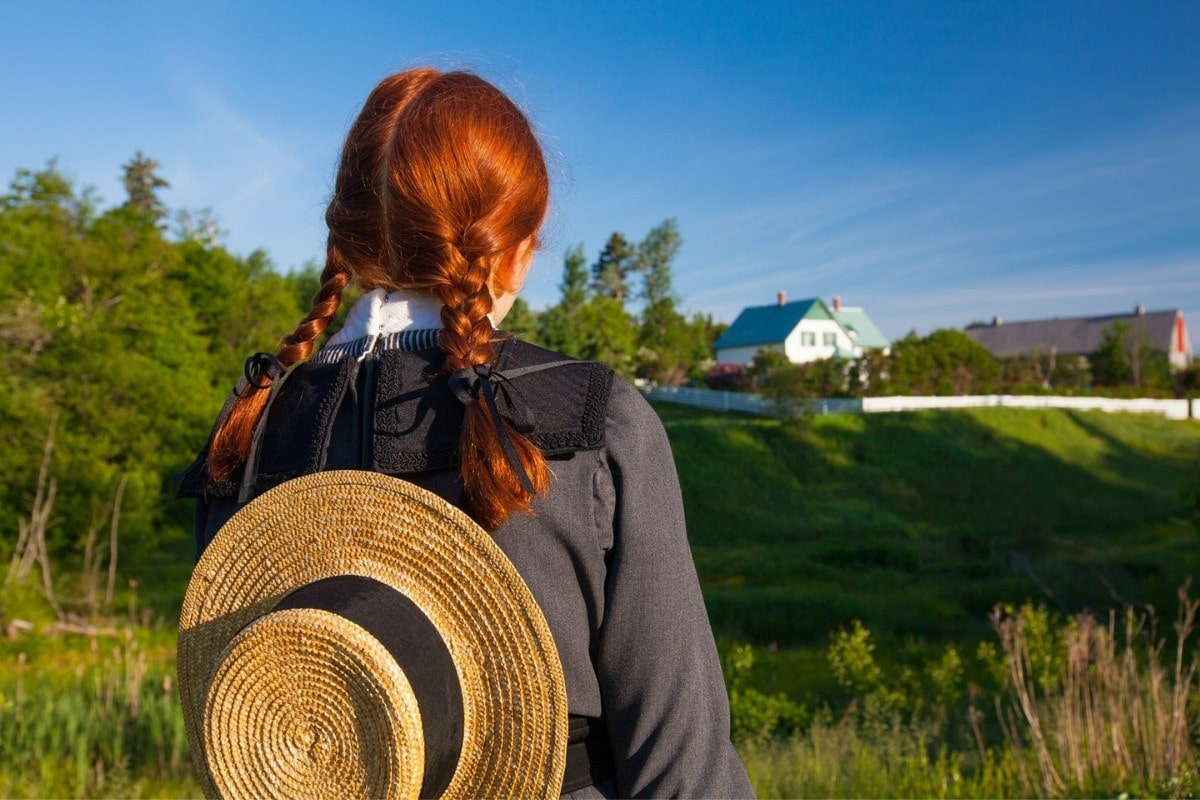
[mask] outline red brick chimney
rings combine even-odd
[[[782,306],[786,305],[787,299],[786,291],[780,290],[777,295],[778,305]]]
[[[840,296],[833,296],[833,309],[836,311],[841,311],[842,304]]]

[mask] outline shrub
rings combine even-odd
[[[1003,650],[1009,696],[1007,707],[998,706],[1008,747],[1019,756],[1017,763],[1034,766],[1019,773],[1023,792],[1047,795],[1114,793],[1122,790],[1143,793],[1162,790],[1185,795],[1200,789],[1194,770],[1193,735],[1197,732],[1196,707],[1191,701],[1196,684],[1197,658],[1186,654],[1200,602],[1189,599],[1186,585],[1179,591],[1180,611],[1175,625],[1176,647],[1170,670],[1161,663],[1164,641],[1155,635],[1153,614],[1126,610],[1120,629],[1113,611],[1105,625],[1086,613],[1058,625],[1043,611],[1026,607],[1018,611],[997,609],[992,620]]]

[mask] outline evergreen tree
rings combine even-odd
[[[538,326],[538,320],[523,297],[516,297],[509,311],[501,323],[504,330],[527,342],[535,344],[539,343]]]
[[[122,181],[127,194],[127,199],[124,207],[157,223],[167,215],[166,209],[158,195],[158,191],[169,187],[169,183],[158,175],[159,163],[148,157],[138,150],[132,160],[122,167],[123,174]]]
[[[674,219],[667,219],[649,232],[636,248],[636,267],[643,280],[640,296],[644,302],[640,322],[637,374],[644,378],[677,386],[691,377],[699,378],[705,369],[704,362],[712,357],[707,341],[707,331],[702,324],[689,323],[678,309],[679,299],[674,290],[672,271],[673,262],[683,242]]]
[[[623,302],[631,297],[632,293],[628,277],[638,266],[639,252],[620,232],[613,232],[592,267],[592,289],[595,294],[608,297]]]
[[[636,271],[643,276],[643,287],[641,295],[647,306],[668,307],[674,309],[678,302],[678,298],[674,291],[673,279],[671,271],[673,262],[682,245],[682,240],[675,219],[668,219],[651,230],[637,246],[635,259]]]
[[[584,346],[584,340],[580,328],[579,313],[588,300],[588,274],[583,245],[579,244],[567,251],[564,257],[563,279],[560,285],[560,302],[540,315],[538,329],[538,337],[543,346],[579,358]]]

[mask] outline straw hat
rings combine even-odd
[[[567,700],[561,665],[548,626],[528,587],[489,535],[460,510],[435,495],[396,478],[363,471],[329,471],[294,479],[254,499],[228,521],[195,567],[181,611],[178,664],[185,724],[203,790],[210,796],[385,797],[559,796],[562,787],[567,737]]]

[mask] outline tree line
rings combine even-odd
[[[724,327],[701,313],[685,316],[674,285],[673,262],[683,243],[676,221],[667,218],[634,244],[622,232],[613,232],[590,266],[583,244],[575,245],[565,253],[559,303],[537,314],[519,299],[504,326],[529,341],[580,358],[602,361],[627,378],[640,378],[673,385],[701,381],[712,364],[713,345]]]
[[[58,586],[63,597],[110,603],[117,559],[140,568],[167,555],[189,564],[192,553],[190,508],[173,500],[177,479],[202,444],[248,353],[270,349],[303,318],[318,287],[319,266],[311,264],[290,273],[279,272],[261,249],[244,256],[229,252],[210,211],[170,211],[161,198],[168,185],[155,161],[139,152],[120,169],[126,197],[106,207],[92,188],[79,188],[52,162],[42,170],[18,170],[0,198],[0,425],[6,445],[0,455],[0,556],[9,560],[9,575],[23,577],[42,569],[45,586]],[[703,378],[719,328],[703,315],[684,316],[671,271],[683,240],[674,220],[667,219],[636,242],[614,232],[590,265],[581,244],[565,253],[560,302],[539,314],[519,300],[504,327],[544,346],[578,357],[603,360],[623,375],[676,383]]]
[[[1127,324],[1119,322],[1106,332],[1097,351],[1085,356],[1036,351],[1025,355],[998,358],[960,329],[939,329],[921,338],[914,331],[892,344],[889,352],[868,349],[860,358],[852,360],[835,358],[794,365],[778,350],[761,350],[748,366],[721,364],[707,374],[706,383],[710,388],[754,392],[777,398],[852,397],[906,395],[1038,394],[1185,397],[1200,393],[1200,365],[1172,373],[1165,355],[1134,339]]]
[[[50,575],[65,597],[110,598],[118,553],[123,562],[144,564],[167,553],[188,563],[191,557],[190,509],[173,500],[176,480],[201,444],[247,353],[273,347],[302,317],[318,284],[315,268],[281,275],[261,250],[241,257],[226,250],[209,213],[170,215],[159,195],[166,186],[155,162],[140,153],[122,168],[126,200],[105,209],[92,189],[78,190],[53,162],[43,170],[19,170],[0,199],[0,425],[6,445],[0,453],[0,542],[12,576],[39,565],[45,576],[51,560],[64,571],[62,580]],[[83,575],[87,586],[67,582],[65,575]]]
[[[165,557],[191,559],[191,518],[186,504],[173,502],[177,479],[201,445],[247,354],[270,349],[306,314],[320,278],[316,264],[282,274],[261,249],[244,256],[229,252],[209,211],[170,211],[160,197],[167,185],[153,160],[139,153],[121,168],[126,198],[106,208],[92,189],[78,189],[53,162],[42,170],[19,170],[0,199],[0,427],[6,445],[0,453],[0,556],[9,560],[9,575],[27,575],[39,567],[48,586],[50,557],[83,583],[63,588],[66,596],[110,599],[119,545],[119,557],[141,565]],[[635,241],[615,231],[590,262],[582,243],[565,252],[558,303],[538,313],[519,300],[504,323],[507,330],[574,357],[602,360],[626,377],[673,384],[690,383],[803,396],[817,395],[974,393],[1037,385],[1053,391],[1092,391],[1098,380],[1140,380],[1146,387],[1162,385],[1164,374],[1149,355],[1130,366],[1119,330],[1085,368],[1065,358],[999,362],[960,331],[941,331],[897,341],[889,355],[869,353],[860,361],[788,365],[778,353],[763,352],[748,370],[714,371],[712,345],[724,327],[703,314],[685,314],[671,272],[683,241],[676,222],[668,218]]]

